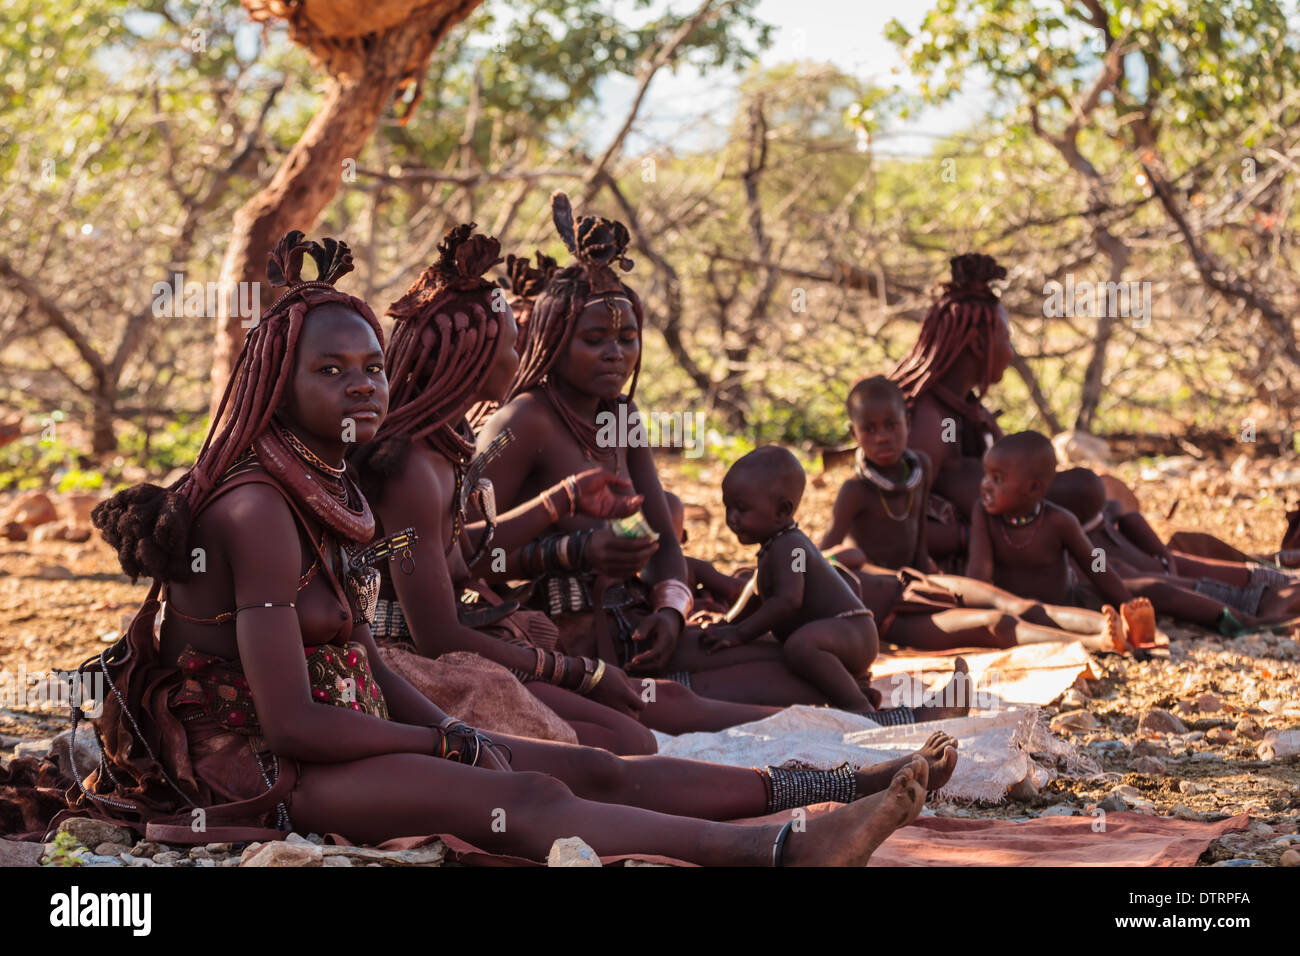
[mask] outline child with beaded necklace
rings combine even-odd
[[[1101,610],[1116,650],[1150,644],[1155,632],[1154,612],[1147,598],[1134,598],[1116,571],[1095,560],[1093,549],[1074,514],[1044,499],[1056,473],[1056,456],[1049,439],[1035,432],[1022,432],[1000,439],[984,456],[985,474],[972,518],[968,576],[993,583],[1013,593],[1045,603],[1081,605],[1079,586],[1068,561],[1071,557],[1107,603]]]
[[[878,652],[878,637],[872,615],[793,519],[804,490],[804,472],[791,452],[776,446],[763,446],[738,460],[723,479],[722,490],[727,524],[743,544],[761,543],[754,580],[760,606],[739,605],[727,623],[708,626],[702,641],[711,652],[753,641],[770,631],[782,644],[783,658],[790,669],[819,690],[837,708],[867,714],[882,724],[965,716],[968,707],[929,707],[876,710],[860,683]],[[954,668],[959,676],[967,669],[959,657]]]

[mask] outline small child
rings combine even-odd
[[[710,562],[686,555],[688,585],[694,591],[696,612],[724,613],[741,595],[745,587],[745,579],[730,576],[717,569]],[[684,525],[684,505],[680,498],[672,492],[664,491],[674,528],[680,543],[686,546],[688,538]]]
[[[1079,521],[1093,548],[1101,552],[1132,593],[1147,597],[1158,612],[1183,621],[1217,630],[1227,636],[1295,616],[1298,585],[1289,575],[1270,569],[1177,555],[1167,547],[1139,512],[1125,510],[1119,502],[1107,499],[1102,478],[1087,468],[1074,468],[1058,474],[1047,494],[1048,500],[1067,508]],[[1235,577],[1243,582],[1240,587],[1229,582]]]
[[[1100,608],[1116,648],[1149,646],[1155,635],[1154,610],[1147,598],[1134,598],[1114,569],[1095,560],[1093,547],[1073,513],[1044,499],[1056,473],[1056,456],[1050,441],[1036,432],[1022,432],[1002,438],[983,456],[985,474],[972,518],[968,576],[993,583],[1017,595],[1052,605],[1072,604],[1086,608],[1088,600],[1070,563],[1071,558],[1103,599],[1109,602]]]
[[[798,527],[794,518],[806,484],[804,471],[792,453],[778,446],[764,446],[742,457],[730,469],[721,484],[727,524],[742,544],[760,544],[755,582],[758,601],[748,603],[730,623],[711,625],[701,639],[709,652],[748,643],[770,632],[782,643],[784,660],[792,671],[817,688],[836,708],[868,714],[876,710],[860,685],[878,651],[878,638],[873,618],[842,577]],[[916,720],[964,716],[967,707],[917,707]],[[966,672],[965,662],[959,658],[955,667],[959,681]]]
[[[819,542],[823,551],[829,550],[847,566],[856,567],[866,562],[892,570],[910,566],[928,574],[939,570],[925,547],[925,508],[932,477],[929,457],[907,447],[909,428],[904,397],[896,384],[881,375],[860,380],[851,388],[846,405],[853,435],[857,444],[855,476],[844,483],[833,506],[831,526]]]

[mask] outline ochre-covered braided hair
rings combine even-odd
[[[384,338],[379,321],[364,301],[334,289],[332,284],[354,268],[348,244],[328,238],[318,242],[305,240],[304,233],[295,229],[284,236],[268,258],[268,278],[272,287],[285,289],[247,335],[195,465],[168,488],[143,483],[124,490],[99,504],[92,513],[92,522],[117,553],[124,572],[136,580],[142,575],[164,580],[183,581],[191,575],[188,542],[192,516],[200,510],[231,465],[244,454],[268,426],[293,375],[297,346],[307,314],[319,305],[338,304],[354,309],[371,325],[382,348]],[[317,279],[303,282],[300,272],[306,254],[317,263]]]
[[[465,424],[465,409],[479,391],[494,359],[502,325],[497,303],[504,303],[504,291],[483,275],[501,260],[499,242],[495,238],[474,233],[475,223],[451,228],[438,248],[438,258],[386,312],[396,321],[386,359],[390,388],[389,413],[373,442],[354,451],[350,457],[363,475],[362,487],[369,492],[374,489],[374,474],[389,476],[399,470],[413,441],[425,440],[454,461],[465,463],[474,455],[473,439]]]
[[[558,270],[557,260],[537,250],[535,254],[537,265],[532,267],[528,258],[511,254],[506,256],[506,276],[498,280],[499,284],[510,293],[509,303],[521,332],[525,328],[536,300]]]
[[[952,281],[943,284],[941,297],[928,309],[915,345],[889,376],[901,389],[910,406],[936,382],[942,379],[957,359],[976,341],[985,342],[985,364],[977,389],[977,395],[982,397],[991,384],[994,354],[990,347],[999,321],[997,296],[988,284],[1005,277],[1008,271],[987,254],[968,253],[950,259]]]
[[[537,299],[521,340],[519,368],[512,382],[505,401],[539,385],[567,347],[580,314],[592,296],[606,294],[626,295],[632,305],[639,331],[644,329],[644,311],[640,298],[614,272],[612,264],[617,262],[624,272],[632,269],[632,262],[625,254],[631,237],[623,224],[609,219],[585,216],[575,220],[568,197],[561,191],[552,196],[552,216],[561,239],[578,262],[557,272]],[[641,363],[639,354],[627,396],[634,396]]]

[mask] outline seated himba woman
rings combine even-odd
[[[370,441],[383,423],[389,398],[379,323],[366,304],[331,287],[352,265],[342,242],[305,243],[295,230],[272,253],[270,279],[282,292],[249,333],[196,465],[169,489],[139,484],[99,505],[93,519],[131,576],[150,575],[156,583],[126,637],[104,654],[117,690],[94,722],[104,750],[103,764],[84,779],[74,810],[91,809],[170,843],[263,839],[294,833],[339,833],[352,842],[372,844],[400,836],[449,833],[490,851],[544,860],[556,838],[578,835],[600,854],[651,853],[703,864],[862,864],[889,833],[919,815],[927,789],[947,780],[957,757],[951,739],[936,734],[918,754],[856,772],[846,765],[831,771],[754,770],[658,757],[619,758],[603,750],[503,735],[491,739],[449,716],[381,663],[365,615],[378,583],[362,552],[375,531],[369,505],[344,470],[345,437]],[[740,826],[712,821],[746,817],[827,799],[849,803],[793,832],[791,823]],[[152,635],[158,588],[169,588],[160,643]],[[301,281],[303,255],[318,261],[318,279]]]
[[[962,647],[1006,647],[1052,641],[1079,641],[1091,650],[1115,650],[1111,631],[1104,616],[1094,611],[1042,603],[1017,596],[988,582],[953,574],[937,574],[927,551],[925,506],[931,481],[927,455],[908,448],[909,426],[903,394],[892,381],[878,375],[853,384],[847,400],[848,416],[858,449],[854,476],[844,482],[833,506],[831,526],[821,539],[820,548],[857,576],[864,604],[875,613],[880,638],[902,646],[934,651]]]
[[[374,505],[381,533],[411,526],[424,545],[421,559],[409,565],[388,561],[376,635],[411,643],[425,659],[453,651],[470,651],[510,668],[528,690],[572,726],[579,742],[625,753],[653,753],[656,745],[650,728],[672,733],[718,730],[771,715],[774,708],[703,700],[676,682],[632,681],[616,666],[560,651],[557,628],[544,613],[535,610],[479,609],[497,620],[482,628],[466,626],[457,616],[466,609],[459,596],[467,588],[495,599],[485,582],[475,581],[466,566],[482,560],[504,571],[506,555],[550,528],[562,513],[600,520],[629,515],[642,503],[629,482],[597,467],[569,475],[497,519],[494,494],[482,471],[513,439],[506,436],[477,460],[466,412],[478,402],[501,399],[518,365],[512,309],[483,274],[499,260],[497,239],[473,233],[472,223],[451,229],[439,248],[439,258],[387,312],[396,322],[387,356],[394,383],[389,414],[376,439],[349,456],[362,475],[362,488]],[[418,669],[430,678],[413,682],[436,687],[435,662],[395,654],[389,667]],[[491,521],[465,527],[466,509],[473,500]]]
[[[567,653],[596,656],[631,673],[668,676],[687,682],[701,697],[775,705],[827,703],[825,695],[785,667],[780,646],[770,637],[711,655],[700,644],[700,630],[683,626],[693,604],[685,564],[650,448],[626,435],[604,442],[601,423],[631,422],[639,415],[632,401],[641,359],[641,330],[644,317],[639,298],[614,272],[613,265],[631,266],[624,253],[630,238],[623,224],[586,216],[575,223],[567,198],[557,192],[551,205],[558,232],[577,262],[557,273],[537,301],[522,344],[520,366],[504,402],[479,433],[480,452],[508,430],[515,438],[485,468],[501,507],[514,507],[569,475],[595,465],[630,480],[643,499],[644,520],[658,537],[620,538],[601,520],[566,513],[557,531],[514,552],[505,578],[523,578],[531,583],[524,600],[547,611],[560,627],[560,645]]]

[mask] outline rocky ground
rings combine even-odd
[[[1171,647],[1148,661],[1104,657],[1095,667],[1099,680],[1082,679],[1046,712],[1053,729],[1096,759],[1103,773],[1090,779],[1059,777],[1042,792],[987,806],[932,805],[927,813],[1011,818],[1127,810],[1207,821],[1248,812],[1250,829],[1227,835],[1210,846],[1201,865],[1300,865],[1300,757],[1285,755],[1300,749],[1300,631],[1226,639],[1161,621]],[[74,666],[115,640],[147,589],[122,577],[111,551],[95,537],[83,540],[90,499],[50,496],[54,513],[18,532],[23,504],[13,495],[0,504],[0,688],[4,677]],[[1257,462],[1245,456],[1229,464],[1187,458],[1121,465],[1111,470],[1135,491],[1149,520],[1163,536],[1180,529],[1210,532],[1249,552],[1273,552],[1282,538],[1286,493],[1300,484],[1300,461]],[[0,841],[0,854],[24,854],[23,862],[201,866],[270,865],[439,865],[445,856],[441,844],[391,855],[357,848],[324,847],[309,839],[233,850],[219,843],[193,849],[130,842],[126,834],[97,829],[80,820],[60,843],[20,848]],[[718,462],[693,463],[686,469],[665,458],[662,469],[664,484],[685,499],[690,552],[727,568],[752,561],[752,550],[740,547],[723,524],[717,488],[725,468]],[[15,751],[46,751],[53,736],[68,726],[61,714],[11,698],[0,702],[0,761]],[[815,534],[823,527],[844,469],[813,477],[800,512],[801,525]],[[590,865],[590,852],[580,845],[556,846],[555,865]]]

